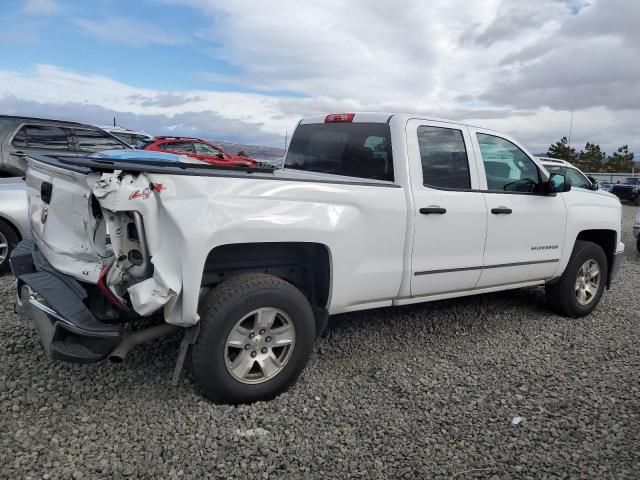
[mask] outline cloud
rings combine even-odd
[[[215,140],[222,140],[243,143],[282,146],[281,136],[262,131],[262,124],[226,118],[214,111],[185,112],[172,115],[120,112],[100,106],[83,103],[68,102],[56,104],[24,100],[13,96],[0,97],[0,110],[3,114],[31,116],[75,121],[88,124],[101,125],[110,125],[115,115],[118,125],[137,130],[145,131],[157,135],[183,135]]]
[[[173,32],[149,23],[142,22],[123,17],[108,17],[106,18],[91,19],[83,18],[74,19],[73,23],[79,27],[86,33],[93,36],[110,42],[123,44],[133,46],[143,46],[151,44],[162,45],[180,45],[188,43],[190,40],[188,35],[178,32]]]
[[[92,123],[108,124],[115,114],[123,126],[143,129],[155,134],[205,135],[209,138],[244,141],[253,138],[253,142],[248,142],[280,146],[285,131],[290,130],[297,120],[296,115],[284,115],[278,106],[280,100],[272,97],[253,94],[193,90],[172,92],[134,87],[100,75],[78,73],[48,65],[39,65],[31,72],[0,71],[0,111],[11,114],[45,116],[68,119]]]
[[[58,5],[55,0],[26,0],[23,9],[24,12],[30,15],[45,15],[47,16],[54,15],[59,12],[60,9]]]
[[[283,135],[302,116],[316,113],[366,110],[414,112],[484,125],[513,134],[537,152],[568,133],[570,110],[575,110],[574,143],[597,142],[610,151],[623,143],[640,150],[636,118],[640,117],[640,31],[633,22],[640,17],[640,3],[623,0],[464,0],[405,0],[401,7],[386,0],[326,0],[320,3],[302,0],[269,0],[238,2],[230,0],[164,0],[183,9],[188,5],[201,14],[192,32],[172,31],[120,17],[74,20],[82,32],[129,45],[169,44],[205,50],[230,67],[224,71],[211,71],[203,61],[201,70],[188,72],[200,81],[211,81],[211,88],[158,90],[135,87],[106,77],[42,65],[31,71],[0,71],[0,94],[45,105],[78,104],[94,106],[143,118],[154,118],[154,128],[169,128],[176,117],[182,115],[187,129],[212,115],[229,121],[231,133],[237,123],[251,125],[250,132],[268,137]],[[215,90],[223,82],[227,91],[236,85],[238,92]],[[216,128],[224,129],[224,122],[215,122]]]

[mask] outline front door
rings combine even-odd
[[[420,296],[474,289],[481,273],[486,232],[487,212],[483,195],[479,190],[477,170],[473,152],[467,149],[470,142],[468,128],[443,122],[432,122],[421,120],[410,120],[406,128],[410,170],[410,180],[414,200],[412,216],[414,232],[412,256],[411,296]]]
[[[561,193],[553,196],[540,194],[543,175],[537,164],[515,143],[492,132],[473,129],[472,140],[478,157],[483,160],[479,164],[480,180],[485,191],[484,196],[488,212],[487,235],[484,256],[484,267],[477,286],[480,288],[547,279],[553,277],[558,268],[565,236],[566,208]]]

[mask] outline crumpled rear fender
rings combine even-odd
[[[184,247],[184,242],[180,238],[179,228],[164,211],[160,197],[169,195],[168,191],[173,190],[167,176],[162,176],[162,182],[149,179],[144,173],[134,174],[117,171],[112,173],[95,174],[88,182],[105,215],[113,246],[117,257],[118,236],[127,233],[119,231],[115,220],[109,216],[120,212],[137,212],[141,214],[144,228],[147,248],[153,267],[153,275],[127,288],[133,309],[140,315],[149,315],[164,307],[165,320],[176,325],[184,325],[181,310],[180,298],[183,288],[182,282],[181,251]],[[198,318],[191,318],[187,325],[197,322]]]

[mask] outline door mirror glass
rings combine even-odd
[[[549,179],[549,191],[552,193],[567,192],[571,190],[571,182],[569,178],[564,175],[560,173],[551,173]]]

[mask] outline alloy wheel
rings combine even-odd
[[[244,383],[255,384],[262,383],[271,379],[281,372],[291,357],[295,344],[295,327],[289,316],[281,310],[274,308],[261,308],[251,312],[238,321],[231,330],[225,342],[225,364],[228,372],[237,380]]]
[[[601,279],[601,274],[599,265],[595,260],[589,259],[579,268],[575,286],[575,291],[577,302],[581,305],[588,305],[595,297],[598,291]]]

